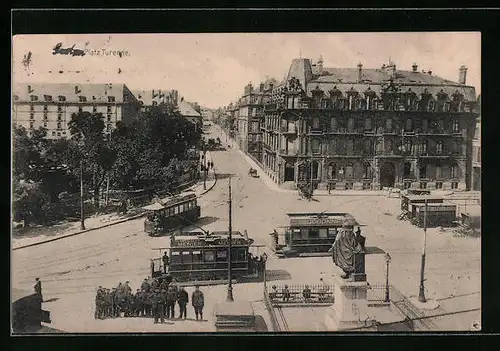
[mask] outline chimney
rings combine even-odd
[[[412,68],[412,72],[415,72],[416,73],[418,69],[418,65],[415,63],[413,63]]]
[[[155,97],[154,90],[153,88],[152,90],[152,98],[154,98]]]
[[[432,75],[432,70],[428,70],[427,74],[428,73],[430,75]]]
[[[357,66],[358,68],[358,77],[357,81],[360,82],[362,81],[362,67],[363,67],[362,63],[359,62]]]
[[[466,83],[467,70],[468,70],[466,66],[462,65],[459,69],[459,83],[465,85]]]

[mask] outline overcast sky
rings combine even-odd
[[[359,61],[367,68],[378,68],[391,59],[398,69],[411,70],[411,66],[415,61],[419,66],[418,70],[432,70],[434,74],[454,81],[458,80],[458,69],[462,64],[468,67],[467,83],[476,87],[476,93],[480,94],[481,52],[480,32],[442,32],[432,33],[325,33],[185,34],[129,34],[49,35],[26,35],[13,37],[13,82],[125,83],[130,89],[175,89],[189,101],[195,101],[204,107],[215,108],[226,105],[242,95],[244,86],[250,82],[256,85],[268,76],[281,81],[287,72],[293,58],[311,58],[315,63],[321,54],[326,67],[355,67]],[[62,43],[63,48],[74,46],[79,49],[99,50],[102,54],[102,49],[127,51],[128,55],[93,56],[88,54],[83,57],[51,54],[56,43]],[[32,53],[30,66],[23,65],[23,58],[28,52]]]

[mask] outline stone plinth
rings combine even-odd
[[[353,186],[354,188],[354,190],[363,190],[363,183],[357,182],[355,182]]]
[[[368,304],[367,295],[368,285],[366,281],[352,281],[351,279],[345,280],[338,276],[333,277],[335,289],[334,296],[336,301],[327,313],[325,317],[325,324],[328,330],[342,330],[363,327],[365,324],[365,320],[369,319],[368,308]]]
[[[445,182],[441,183],[443,184],[442,186],[442,190],[451,190],[451,182]]]
[[[247,301],[235,301],[233,302],[222,302],[216,305],[214,310],[214,314],[216,318],[215,325],[218,331],[255,331],[255,317],[253,307],[251,303]]]
[[[434,182],[428,182],[427,185],[427,189],[430,190],[436,190],[436,183]]]
[[[420,182],[412,182],[411,185],[411,189],[420,189]]]

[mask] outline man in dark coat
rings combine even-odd
[[[183,318],[183,316],[185,320],[187,317],[187,310],[186,306],[189,301],[189,299],[188,294],[183,287],[180,287],[180,290],[179,290],[177,299],[179,306],[180,311],[179,318]]]
[[[144,296],[144,307],[145,315],[147,316],[151,316],[152,314],[152,301],[154,296],[154,292],[152,291],[148,292],[150,293],[145,293]]]
[[[95,299],[95,309],[94,318],[96,319],[101,318],[102,312],[101,310],[102,308],[103,293],[102,288],[100,285],[97,290],[96,296]]]
[[[34,289],[35,292],[39,297],[43,302],[42,289],[41,282],[39,278],[35,278],[35,282]]]
[[[169,286],[168,290],[166,294],[166,299],[167,315],[166,313],[167,318],[175,318],[175,314],[174,309],[175,311],[175,305],[177,298],[177,294],[174,290],[172,286]]]
[[[153,312],[154,322],[155,324],[158,323],[158,319],[160,319],[161,323],[164,323],[163,307],[164,301],[159,289],[155,289],[152,301]]]
[[[166,250],[163,256],[162,255],[163,267],[163,271],[166,275],[167,272],[167,269],[169,265],[169,258],[167,253]]]
[[[110,295],[111,309],[111,315],[112,317],[116,317],[117,308],[116,304],[115,300],[116,302],[115,294],[116,296],[116,288],[112,288]]]
[[[145,291],[149,293],[150,287],[150,285],[147,279],[144,279],[143,283],[141,285],[141,290]]]
[[[203,293],[199,288],[199,286],[196,286],[191,298],[192,304],[194,308],[195,313],[196,317],[196,320],[199,320],[199,317],[202,321],[203,319],[204,295]]]
[[[332,258],[335,265],[342,269],[344,273],[340,276],[344,279],[348,279],[350,275],[356,271],[355,259],[355,255],[362,252],[362,248],[360,244],[356,239],[355,235],[353,232],[353,219],[347,217],[344,221],[343,226],[339,231],[334,242],[331,249],[332,253]]]

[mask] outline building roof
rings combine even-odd
[[[130,91],[125,84],[110,84],[69,83],[18,83],[13,85],[12,94],[18,96],[20,101],[30,101],[30,96],[34,95],[38,96],[38,102],[44,102],[44,95],[48,95],[52,96],[52,102],[58,102],[58,96],[64,96],[67,102],[79,102],[79,96],[85,96],[88,103],[95,102],[108,102],[108,96],[115,96],[115,102],[124,102],[124,91]]]
[[[179,101],[178,102],[178,108],[180,112],[181,115],[185,117],[201,117],[201,114],[195,110],[191,104],[183,100]]]
[[[151,89],[149,90],[132,90],[132,92],[138,101],[143,103],[144,106],[151,106],[153,101],[160,102],[161,102],[165,101],[165,97],[171,92],[171,90],[165,89]]]
[[[12,288],[11,291],[11,297],[12,303],[28,296],[30,296],[34,294],[34,291],[32,291],[24,289]]]

